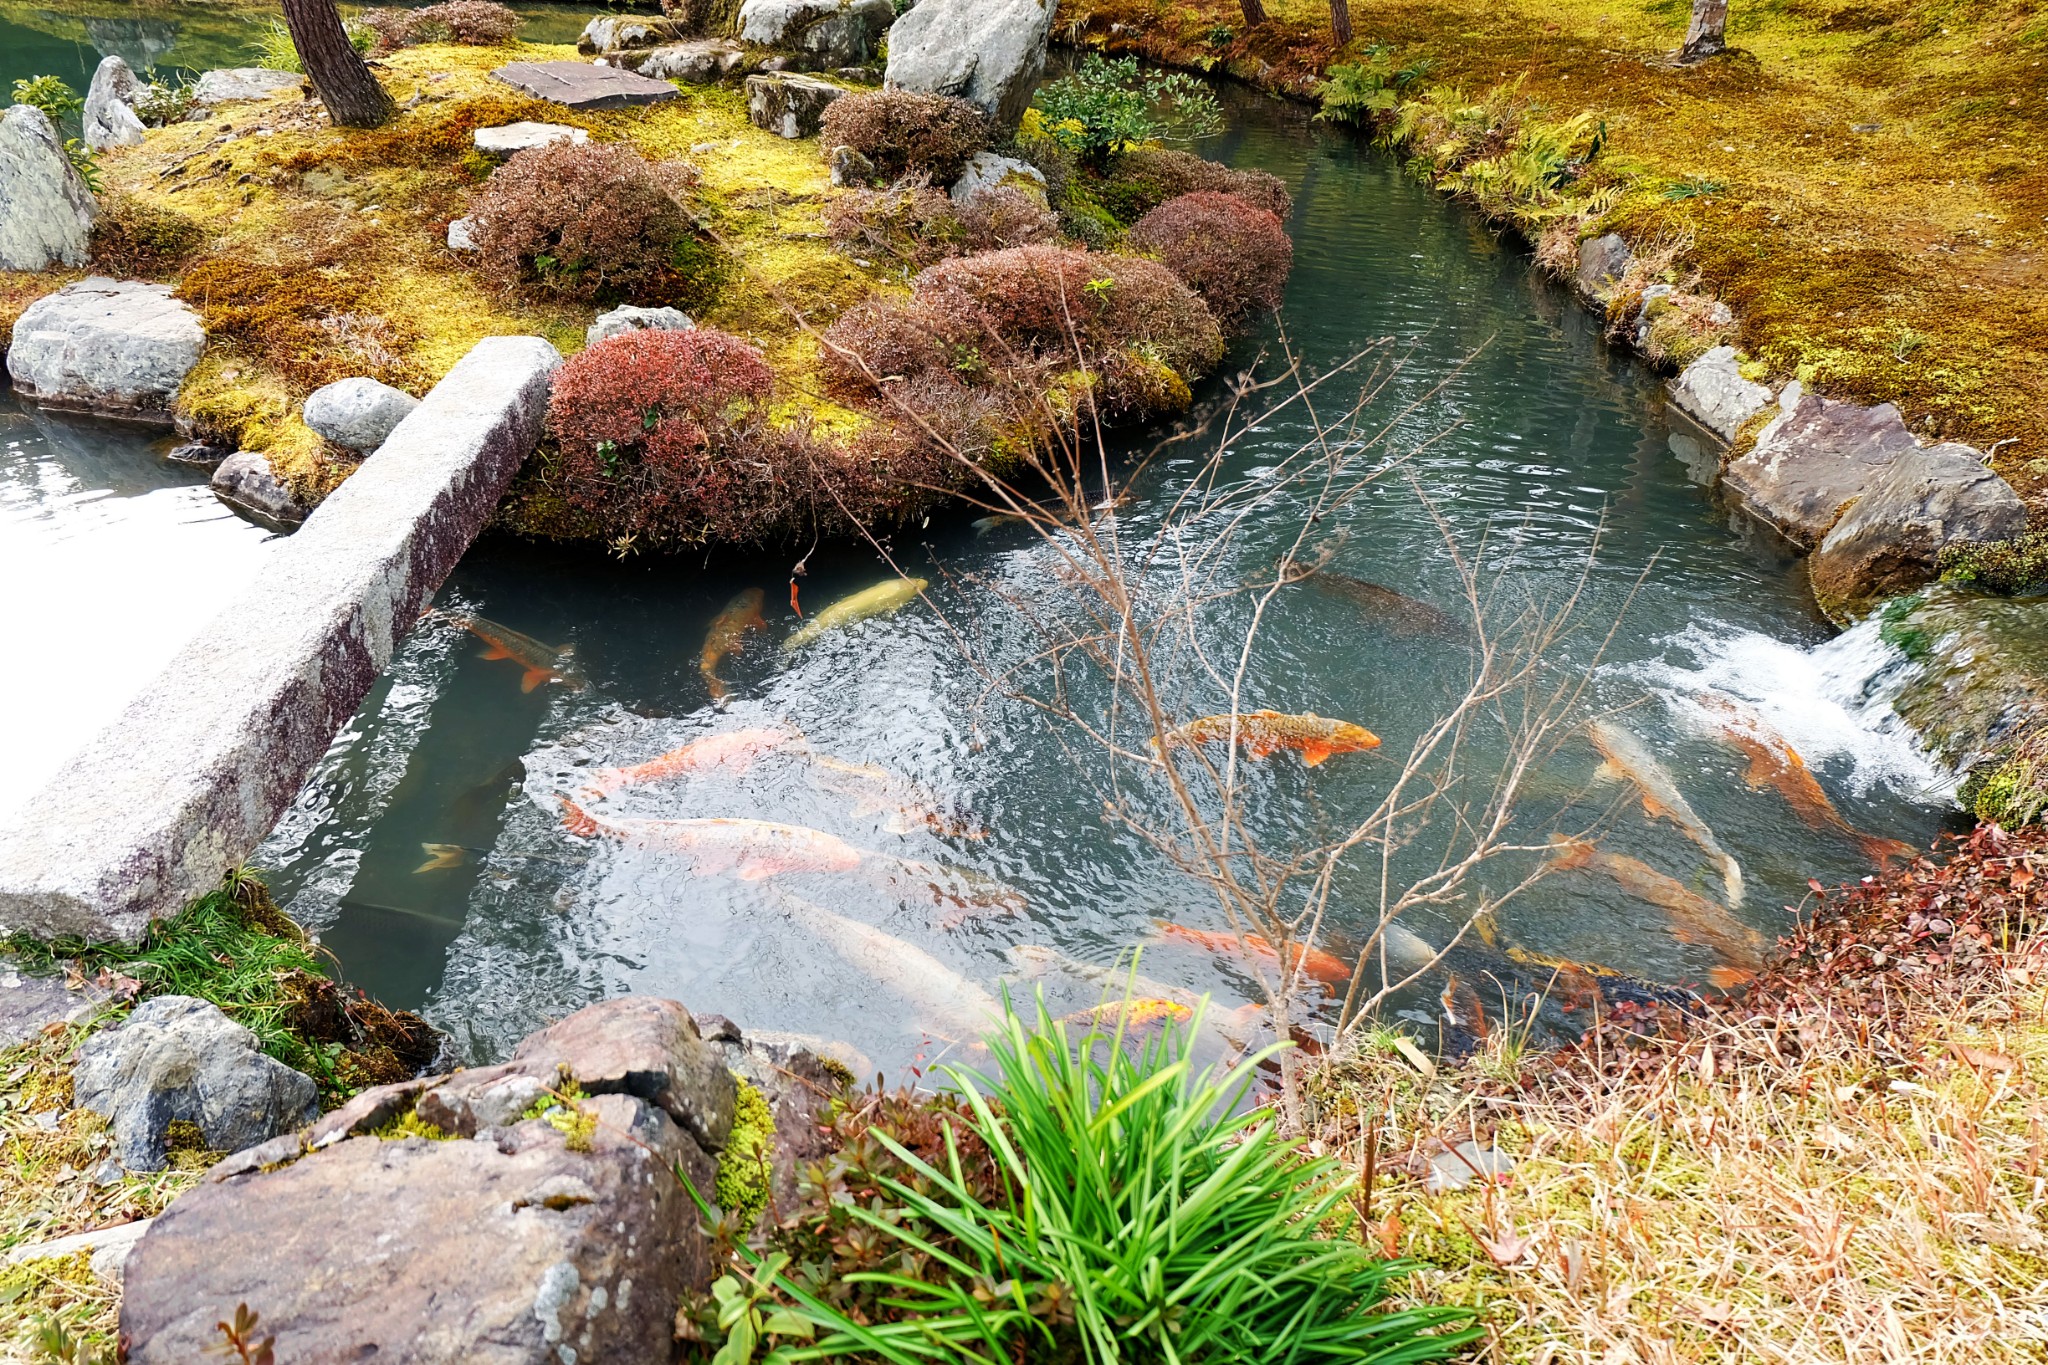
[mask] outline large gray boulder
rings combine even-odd
[[[93,196],[71,162],[49,118],[31,105],[14,105],[0,115],[0,269],[30,271],[84,264],[90,253],[90,233],[98,211]]]
[[[762,69],[762,59],[739,42],[722,38],[703,38],[665,45],[654,49],[629,51],[617,55],[613,60],[649,77],[702,85],[751,74]]]
[[[1984,464],[1976,451],[1959,443],[1903,452],[1869,482],[1824,538],[1809,560],[1810,579],[1818,604],[1839,620],[1878,599],[1911,591],[1935,579],[1940,552],[1950,544],[2004,540],[2020,535],[2028,523],[2025,506],[2007,482]]]
[[[611,337],[641,330],[689,331],[695,328],[694,320],[674,307],[647,307],[623,305],[598,316],[586,331],[586,346],[592,346]]]
[[[127,1262],[120,1326],[132,1365],[186,1365],[219,1339],[213,1325],[242,1301],[258,1307],[279,1360],[312,1362],[376,1360],[381,1365],[549,1365],[670,1360],[675,1312],[683,1292],[706,1287],[716,1267],[685,1182],[710,1199],[718,1168],[696,1125],[722,1146],[731,1122],[732,1075],[680,1004],[631,997],[591,1007],[526,1040],[514,1062],[365,1092],[306,1131],[228,1159],[157,1219]],[[410,1112],[454,1139],[374,1136]],[[700,1103],[722,1094],[725,1127]],[[588,1098],[562,1103],[571,1082]]]
[[[986,151],[975,154],[949,191],[952,201],[963,206],[980,193],[1002,187],[1014,187],[1044,204],[1047,190],[1044,174],[1028,162]]]
[[[1828,534],[1846,506],[1899,457],[1920,447],[1892,404],[1871,407],[1819,397],[1792,381],[1779,396],[1779,414],[1759,434],[1754,447],[1726,468],[1723,485],[1747,512],[1802,550],[1811,550]]]
[[[577,49],[586,55],[599,56],[632,50],[652,48],[679,41],[689,36],[684,26],[669,20],[617,15],[601,15],[591,19],[578,38]]]
[[[310,512],[274,472],[266,455],[262,451],[236,451],[216,465],[210,477],[210,487],[221,503],[246,520],[275,531],[290,531],[304,522]]]
[[[876,55],[883,36],[896,19],[893,0],[743,0],[738,12],[739,37],[747,43],[810,55],[823,67],[862,66]]]
[[[889,29],[886,84],[910,90],[959,96],[977,104],[1008,130],[1019,122],[1042,75],[1053,10],[1052,0],[922,0]]]
[[[117,54],[103,59],[96,71],[84,103],[82,118],[84,140],[92,149],[101,150],[142,143],[146,128],[132,108],[132,102],[143,88],[126,61]]]
[[[303,406],[303,421],[316,433],[340,446],[359,452],[369,452],[381,445],[395,427],[419,406],[419,400],[395,388],[364,376],[331,382],[308,395]]]
[[[784,73],[750,75],[745,82],[750,120],[758,127],[788,139],[815,136],[819,130],[825,108],[848,92],[842,87],[816,77]]]
[[[253,67],[210,70],[202,74],[192,90],[195,112],[227,103],[265,99],[282,90],[297,90],[304,84],[306,78],[299,74],[268,68]]]
[[[1668,386],[1671,403],[1725,442],[1732,443],[1747,422],[1772,404],[1772,390],[1743,377],[1733,346],[1714,347],[1691,364]]]
[[[169,404],[204,349],[205,335],[197,315],[166,286],[94,276],[70,285],[29,305],[16,322],[6,364],[18,393],[41,404],[140,419],[169,421]]]
[[[76,1103],[112,1121],[117,1157],[131,1171],[156,1171],[166,1166],[168,1125],[176,1120],[195,1124],[208,1150],[237,1152],[310,1123],[318,1114],[318,1092],[313,1080],[261,1052],[255,1035],[206,1001],[186,996],[158,996],[138,1006],[124,1023],[94,1035],[81,1046],[72,1076]]]

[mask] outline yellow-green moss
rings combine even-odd
[[[371,1132],[371,1136],[385,1140],[393,1140],[414,1137],[435,1141],[451,1141],[457,1136],[421,1118],[415,1109],[408,1108],[404,1113]]]
[[[714,1195],[719,1208],[742,1228],[751,1228],[769,1204],[771,1172],[769,1161],[775,1129],[774,1116],[763,1093],[756,1086],[736,1077],[737,1095],[732,1131],[719,1158]]]

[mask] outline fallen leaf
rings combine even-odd
[[[1407,1036],[1397,1035],[1393,1041],[1393,1046],[1416,1070],[1426,1077],[1433,1079],[1438,1072],[1434,1064]]]
[[[1968,1065],[1981,1071],[1986,1070],[2015,1075],[2020,1069],[2018,1061],[2009,1055],[1996,1051],[1951,1043],[1951,1049],[1959,1059]]]
[[[1525,1235],[1506,1233],[1496,1239],[1475,1232],[1475,1237],[1486,1250],[1497,1265],[1504,1267],[1510,1266],[1522,1260],[1535,1244],[1536,1238],[1533,1234]]]

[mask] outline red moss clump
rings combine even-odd
[[[486,0],[447,0],[416,9],[375,8],[364,11],[356,20],[376,35],[379,52],[386,52],[423,43],[450,43],[474,46],[497,46],[510,42],[523,21],[509,7]]]
[[[491,174],[472,207],[479,271],[499,286],[587,302],[698,305],[710,295],[724,271],[721,253],[698,237],[682,199],[696,173],[677,163],[649,163],[627,145],[557,143],[521,152]]]
[[[834,196],[824,211],[828,231],[839,250],[864,261],[891,261],[918,270],[947,257],[1060,240],[1058,219],[1041,203],[1018,189],[1005,186],[982,190],[963,205],[956,205],[947,193],[933,188],[922,175],[912,174],[881,190],[856,189]]]
[[[1240,331],[1261,314],[1279,309],[1292,264],[1292,244],[1278,216],[1235,195],[1212,191],[1198,191],[1169,200],[1140,219],[1128,233],[1127,244],[1156,257],[1201,297],[1226,333]]]
[[[880,179],[890,181],[916,171],[943,185],[955,180],[974,155],[989,145],[992,128],[988,115],[972,104],[956,97],[899,90],[885,90],[847,95],[826,106],[820,136],[823,147],[848,146],[872,162]]]
[[[1236,169],[1174,149],[1139,149],[1118,155],[1106,177],[1089,183],[1086,192],[1123,223],[1132,223],[1168,200],[1200,190],[1234,194],[1284,220],[1291,214],[1292,200],[1283,180],[1265,171]]]

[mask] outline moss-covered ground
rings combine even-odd
[[[2032,0],[1767,0],[1730,6],[1729,55],[1687,70],[1668,64],[1689,19],[1684,0],[1509,0],[1482,5],[1396,0],[1351,5],[1358,38],[1342,53],[1333,48],[1324,0],[1268,0],[1272,23],[1247,32],[1235,0],[1065,0],[1059,24],[1078,41],[1240,75],[1270,89],[1309,96],[1323,70],[1384,46],[1395,70],[1430,63],[1412,93],[1453,88],[1475,103],[1489,89],[1513,84],[1555,120],[1586,112],[1607,129],[1601,160],[1629,189],[1589,231],[1616,229],[1637,243],[1675,240],[1706,288],[1736,310],[1739,344],[1780,378],[1800,375],[1833,396],[1896,403],[1915,430],[1995,450],[1995,464],[2038,510],[2048,498],[2048,93],[2048,13]]]

